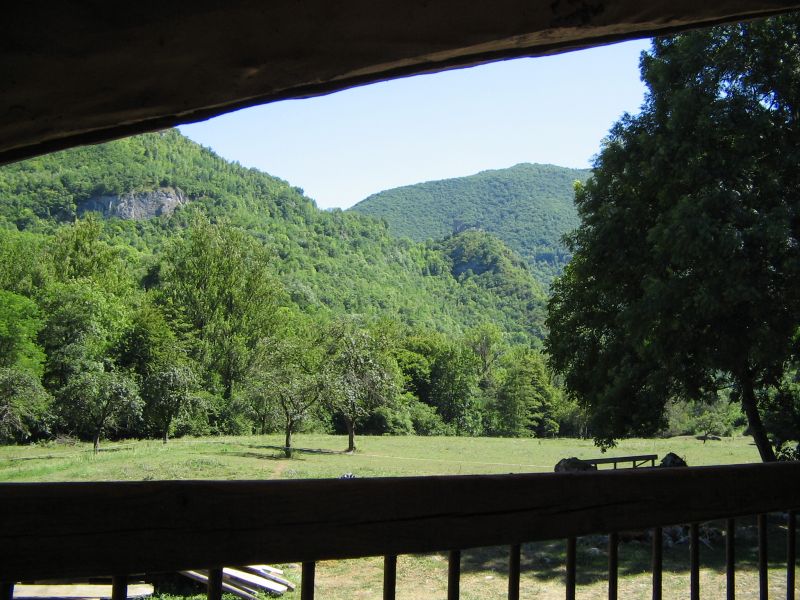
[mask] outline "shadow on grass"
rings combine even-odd
[[[291,458],[286,457],[282,451],[278,454],[269,454],[254,452],[235,452],[227,453],[228,456],[232,456],[262,460],[283,461],[304,461],[305,459],[295,456]]]
[[[292,449],[293,453],[323,454],[330,455],[338,455],[347,454],[347,451],[340,451],[324,449],[317,449],[293,447]],[[263,445],[247,444],[247,447],[257,449],[268,449],[280,451],[282,453],[286,447],[278,445]]]
[[[521,571],[539,580],[548,581],[564,578],[566,559],[566,541],[560,540],[524,544],[522,548]],[[577,584],[589,584],[606,580],[608,575],[607,536],[594,535],[577,538]],[[623,534],[618,550],[620,577],[651,572],[651,539],[648,532],[627,535]],[[726,568],[724,523],[714,522],[701,527],[700,561],[702,566],[724,574]],[[755,518],[744,518],[737,521],[735,558],[737,571],[755,571],[758,567],[758,537]],[[508,547],[492,547],[466,550],[462,554],[462,572],[494,571],[502,573],[508,570]],[[786,519],[778,514],[768,516],[768,556],[770,569],[785,567],[786,551]],[[663,572],[689,573],[689,542],[684,540],[673,544],[665,544],[663,550]],[[683,537],[688,537],[688,531],[683,530]]]

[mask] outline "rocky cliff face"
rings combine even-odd
[[[100,212],[106,217],[115,217],[130,220],[140,220],[165,215],[169,215],[178,207],[189,201],[181,189],[168,187],[149,191],[131,192],[120,195],[109,195],[92,198],[81,204],[78,208],[80,214],[90,211]]]

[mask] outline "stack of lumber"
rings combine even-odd
[[[48,584],[19,584],[14,587],[13,598],[17,600],[24,599],[33,599],[54,598],[83,600],[88,599],[110,599],[112,595],[112,585],[108,584],[76,583],[50,583]],[[139,598],[152,595],[154,590],[152,585],[143,583],[130,583],[127,589],[128,598]]]
[[[223,572],[223,591],[233,594],[244,600],[258,600],[256,594],[261,591],[274,595],[281,595],[288,590],[295,590],[295,585],[283,577],[283,571],[267,565],[251,565],[238,567],[224,567]],[[203,583],[208,583],[208,571],[203,570],[180,572],[184,576]]]

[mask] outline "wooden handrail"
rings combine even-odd
[[[709,520],[800,508],[800,463],[785,463],[667,469],[644,469],[573,473],[283,481],[191,481],[0,484],[0,581],[173,571],[265,562],[309,562],[328,559],[402,554],[521,543]]]

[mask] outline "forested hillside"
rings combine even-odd
[[[419,241],[438,239],[466,229],[478,229],[492,233],[525,258],[539,281],[547,285],[569,260],[569,256],[560,239],[563,235],[577,226],[578,220],[573,201],[573,185],[576,180],[585,183],[590,171],[536,164],[520,164],[507,169],[485,171],[472,176],[429,182],[387,190],[371,196],[354,206],[351,210],[384,219],[393,234]]]
[[[175,190],[188,200],[170,215],[142,221],[112,218],[104,223],[102,237],[129,254],[135,248],[140,255],[129,266],[144,269],[141,259],[159,251],[165,242],[180,234],[197,215],[245,229],[265,244],[272,268],[298,304],[308,311],[394,314],[407,324],[418,325],[445,332],[457,332],[489,318],[510,333],[541,338],[544,294],[519,262],[507,274],[522,282],[520,297],[496,294],[475,281],[456,281],[447,257],[433,246],[394,240],[379,221],[349,213],[320,211],[300,190],[268,174],[227,162],[172,130],[90,147],[84,147],[7,166],[0,171],[0,220],[15,229],[49,234],[85,213],[85,207],[96,205],[98,199],[132,193]],[[522,307],[532,310],[524,326],[509,314],[518,314]]]
[[[67,434],[98,440],[105,435],[157,435],[284,430],[288,435],[304,426],[350,431],[526,435],[556,432],[556,393],[538,350],[542,336],[544,294],[523,260],[496,238],[480,231],[466,231],[435,242],[418,243],[393,237],[382,221],[353,212],[321,211],[297,188],[267,174],[226,161],[172,130],[41,157],[0,168],[0,387],[0,440],[23,441]]]

